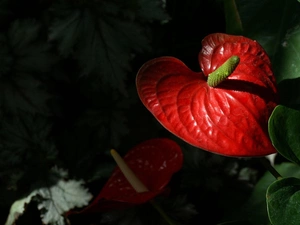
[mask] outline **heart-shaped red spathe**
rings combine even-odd
[[[111,176],[97,197],[93,201],[93,202],[79,213],[87,213],[96,212],[114,209],[120,209],[125,208],[139,204],[145,203],[158,195],[168,191],[166,187],[170,180],[173,174],[177,172],[181,169],[183,161],[183,155],[180,146],[175,141],[165,138],[149,139],[141,143],[132,148],[124,157],[124,160],[134,173],[150,191],[141,193],[136,192],[126,178],[118,166],[114,170]]]
[[[172,57],[161,57],[146,62],[139,70],[136,80],[137,91],[141,100],[146,107],[163,126],[175,135],[192,145],[210,152],[233,157],[247,157],[264,156],[276,152],[269,138],[267,128],[268,119],[273,109],[278,103],[278,97],[275,78],[272,71],[269,58],[265,51],[257,42],[242,36],[237,36],[218,33],[206,36],[202,41],[202,49],[199,55],[199,62],[203,72],[195,72],[191,70],[179,59]],[[239,56],[240,61],[233,73],[224,81],[216,87],[210,87],[207,83],[207,76],[219,67],[233,55]]]

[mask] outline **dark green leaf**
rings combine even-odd
[[[49,40],[52,41],[58,41],[57,45],[60,53],[65,57],[69,56],[74,50],[74,46],[77,45],[78,42],[82,34],[80,33],[83,28],[82,27],[83,25],[81,19],[82,13],[80,9],[75,9],[73,10],[68,9],[64,10],[64,15],[62,20],[57,14],[58,18],[54,19],[54,21],[49,31]]]
[[[37,21],[33,20],[16,20],[11,26],[8,32],[7,36],[9,45],[12,49],[12,53],[15,60],[15,64],[13,69],[17,72],[31,72],[29,73],[35,72],[39,74],[43,72],[48,72],[56,61],[54,57],[50,52],[50,47],[45,40],[40,39],[41,33],[41,29],[40,25]]]
[[[267,204],[269,219],[273,225],[281,225],[285,224],[294,225],[298,225],[300,220],[299,208],[300,202],[300,179],[292,177],[289,177],[278,180],[271,184],[267,190]]]
[[[49,72],[55,61],[48,45],[45,41],[40,39],[40,27],[39,23],[33,20],[16,20],[11,25],[7,33],[3,33],[0,38],[0,57],[1,61],[0,66],[0,103],[1,107],[10,112],[16,113],[19,109],[30,112],[49,113],[48,111],[47,100],[52,96],[48,92],[45,85],[42,81],[44,79],[45,73]]]
[[[57,150],[53,141],[50,135],[52,125],[48,118],[42,116],[34,115],[27,113],[21,113],[17,116],[9,117],[3,117],[1,122],[0,137],[0,176],[7,184],[12,186],[17,185],[17,183],[24,175],[28,177],[32,180],[40,178],[46,174],[42,174],[42,171],[48,171],[48,166],[56,160]],[[30,185],[26,184],[28,188]]]
[[[162,9],[158,10],[158,2],[146,0],[141,3],[149,3],[140,7],[136,5],[137,10],[131,9],[126,9],[128,4],[123,3],[117,4],[118,1],[95,3],[88,3],[78,6],[62,2],[53,7],[54,16],[56,17],[50,29],[50,40],[56,43],[61,54],[66,57],[71,56],[78,60],[81,70],[80,74],[86,76],[95,76],[95,81],[99,84],[108,85],[126,94],[125,82],[127,74],[131,70],[130,63],[136,53],[144,52],[149,50],[149,38],[146,34],[145,30],[146,26],[134,19],[140,17],[139,13],[144,12],[143,19],[154,20],[165,18],[165,14]],[[64,14],[61,13],[64,8]]]
[[[169,20],[170,18],[170,16],[166,13],[165,8],[164,4],[163,6],[163,1],[157,0],[140,0],[138,1],[139,5],[138,12],[138,16],[142,18],[146,21],[151,21],[156,20],[164,22]]]
[[[240,14],[244,30],[244,35],[256,40],[264,47],[270,56],[278,83],[285,79],[289,79],[299,77],[300,65],[300,58],[298,54],[300,47],[299,36],[300,25],[299,27],[300,19],[300,4],[295,0],[288,0],[284,1],[278,0],[264,0],[266,1],[256,0],[251,1],[245,0],[236,0]]]
[[[5,82],[4,81],[0,83],[0,98],[1,106],[7,111],[15,113],[20,109],[25,111],[34,113],[37,112],[47,114],[49,113],[49,108],[48,110],[47,102],[51,97],[51,96],[40,81],[34,78],[28,74],[23,74],[21,77],[20,73],[18,78]]]
[[[300,29],[299,22],[300,24],[300,19],[297,18],[297,24],[292,27],[286,32],[284,37],[281,41],[280,45],[278,47],[276,54],[273,59],[274,72],[276,76],[278,83],[287,79],[294,79],[300,77],[300,58],[299,54],[300,48],[300,41],[299,43],[300,35]],[[298,15],[300,12],[300,4],[294,7],[298,8]],[[299,93],[296,90],[295,94]]]
[[[82,41],[83,46],[80,46],[80,49],[78,53],[79,65],[81,66],[83,75],[88,75],[92,73],[100,78],[101,83],[104,85],[108,85],[126,94],[125,85],[126,74],[130,71],[130,62],[132,58],[132,50],[138,51],[145,50],[146,42],[146,38],[139,32],[141,31],[140,27],[135,24],[110,18],[105,21],[100,20],[96,23],[92,20],[92,16],[87,12],[83,18],[85,26],[85,30],[83,32],[85,35]]]
[[[226,21],[226,31],[229,35],[230,34],[242,35],[243,31],[242,23],[240,17],[239,12],[238,12],[235,0],[224,0],[224,9]]]
[[[300,166],[300,138],[299,140],[300,134],[300,128],[299,130],[300,124],[300,111],[286,107],[287,106],[277,105],[269,118],[268,127],[269,135],[274,146],[280,154],[289,160],[296,163]]]

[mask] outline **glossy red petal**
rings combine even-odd
[[[183,160],[182,152],[180,146],[175,142],[169,139],[163,138],[156,139],[150,139],[139,144],[129,151],[123,159],[135,174],[145,185],[149,190],[149,192],[137,193],[130,184],[118,167],[115,168],[111,176],[99,194],[88,207],[80,213],[95,212],[104,210],[124,208],[134,205],[144,203],[150,200],[159,194],[167,191],[166,186],[175,172],[179,171],[182,166]]]
[[[267,121],[273,109],[277,104],[278,99],[276,86],[269,59],[265,52],[259,44],[245,37],[220,34],[212,34],[203,40],[203,49],[199,56],[201,66],[205,74],[212,72],[233,55],[238,55],[241,61],[231,76],[216,88],[208,86],[206,82],[206,76],[200,72],[193,72],[181,61],[172,57],[163,57],[151,60],[144,64],[139,71],[136,79],[137,91],[142,102],[163,126],[175,135],[192,145],[211,152],[227,156],[244,157],[264,156],[276,152],[269,139],[267,129]]]
[[[202,70],[205,75],[207,75],[223,64],[225,61],[233,55],[239,56],[240,60],[238,67],[229,77],[228,79],[244,80],[262,86],[269,88],[273,93],[277,93],[276,86],[275,78],[272,71],[271,67],[271,63],[267,54],[261,46],[257,42],[245,37],[225,34],[217,33],[206,36],[202,41],[202,49],[199,55],[199,62]]]

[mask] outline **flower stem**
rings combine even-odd
[[[154,199],[150,200],[151,205],[155,208],[164,219],[169,225],[179,225],[171,219],[164,211],[160,206],[160,205],[156,203]]]
[[[260,157],[259,159],[260,161],[267,170],[278,180],[282,178],[282,177],[276,169],[271,165],[269,160],[265,157]]]

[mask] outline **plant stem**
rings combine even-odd
[[[156,203],[154,199],[150,200],[151,205],[155,208],[164,219],[169,225],[177,225],[177,223],[172,220],[164,211],[160,206],[160,205]]]
[[[282,177],[275,168],[271,165],[269,160],[265,157],[262,157],[258,159],[260,160],[260,161],[267,170],[278,180],[282,178]]]

